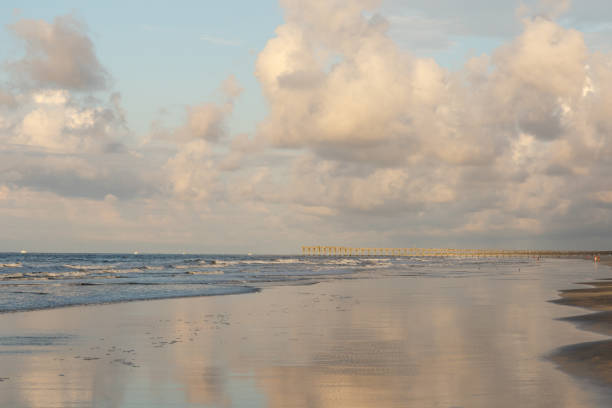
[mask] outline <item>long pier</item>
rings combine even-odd
[[[355,247],[333,246],[302,246],[302,255],[307,256],[377,256],[436,257],[582,257],[587,256],[592,257],[596,255],[612,255],[612,251],[567,251],[545,250],[513,250],[491,249],[462,249],[440,248],[371,248]]]

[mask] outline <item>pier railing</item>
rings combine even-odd
[[[566,251],[544,250],[513,250],[491,249],[462,249],[440,248],[371,248],[355,247],[333,246],[302,246],[302,255],[307,256],[397,256],[434,257],[544,257],[576,257],[602,255],[612,255],[612,251]]]

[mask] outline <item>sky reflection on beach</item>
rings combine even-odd
[[[0,339],[9,336],[66,336],[67,341],[48,345],[0,346],[0,378],[0,405],[19,407],[102,406],[259,407],[517,407],[609,407],[610,395],[597,386],[579,381],[556,369],[544,356],[559,346],[606,338],[577,328],[554,318],[581,313],[581,310],[548,303],[558,288],[571,286],[571,282],[606,275],[584,261],[548,261],[511,272],[463,278],[388,278],[333,281],[310,286],[271,287],[258,294],[142,302],[0,315]]]

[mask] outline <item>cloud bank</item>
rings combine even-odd
[[[374,0],[314,0],[307,2],[281,0],[286,19],[256,58],[255,72],[268,105],[268,114],[251,134],[232,134],[231,126],[234,107],[243,90],[232,75],[220,85],[217,96],[185,108],[182,122],[168,125],[153,117],[151,135],[132,136],[118,95],[110,87],[110,74],[99,62],[84,25],[71,16],[57,18],[53,23],[20,19],[10,28],[25,43],[25,56],[6,65],[12,84],[0,92],[0,137],[2,141],[0,177],[0,217],[22,227],[41,221],[50,233],[59,231],[48,218],[70,220],[75,229],[63,236],[65,242],[87,241],[90,245],[114,250],[126,243],[138,243],[151,250],[187,248],[202,251],[239,251],[293,252],[306,243],[401,247],[414,246],[578,248],[604,248],[612,237],[612,116],[612,56],[590,49],[584,33],[561,25],[556,19],[574,16],[571,2],[532,1],[527,8],[508,10],[519,33],[491,53],[468,58],[460,69],[452,70],[400,47],[389,34],[395,20],[381,15],[388,5]],[[466,21],[449,23],[449,30],[461,31]],[[83,218],[94,211],[104,215],[97,221]],[[495,14],[484,2],[481,13]],[[28,234],[15,232],[27,243]]]
[[[309,157],[294,165],[290,184],[296,201],[302,205],[328,208],[329,214],[345,214],[347,224],[354,220],[353,212],[386,215],[419,234],[398,233],[415,241],[420,235],[444,234],[457,244],[462,236],[478,237],[490,235],[519,240],[570,238],[591,229],[595,234],[610,223],[610,213],[602,199],[612,187],[611,182],[602,175],[610,172],[610,119],[605,107],[609,105],[612,61],[609,55],[590,52],[581,32],[563,27],[551,20],[569,9],[569,2],[541,2],[534,16],[523,17],[521,34],[489,55],[470,58],[460,71],[450,72],[430,59],[418,58],[400,49],[387,34],[388,25],[381,16],[366,17],[363,12],[377,5],[371,1],[351,2],[354,7],[343,7],[344,2],[314,1],[304,6],[285,0],[286,21],[259,56],[256,71],[270,105],[270,115],[263,123],[259,134],[274,146],[304,149]]]

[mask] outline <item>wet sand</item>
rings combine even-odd
[[[561,320],[573,323],[579,328],[612,337],[612,279],[604,279],[599,281],[589,282],[580,282],[580,284],[590,286],[590,288],[573,289],[560,291],[560,298],[552,301],[562,305],[579,307],[598,312],[568,317]],[[561,369],[573,375],[591,380],[608,386],[612,385],[612,339],[596,342],[589,342],[567,346],[556,351],[551,358]],[[602,258],[601,267],[612,267],[612,257]]]
[[[581,383],[542,357],[559,346],[603,340],[601,335],[577,329],[558,319],[574,310],[545,301],[553,297],[561,283],[576,281],[576,276],[597,277],[590,263],[558,260],[517,267],[500,267],[488,273],[483,271],[456,271],[444,277],[390,277],[334,280],[308,286],[274,286],[253,294],[149,301],[4,314],[0,316],[0,406],[15,407],[304,407],[415,407],[424,408],[475,407],[553,407],[558,408],[609,407],[612,402],[610,390],[592,383]]]

